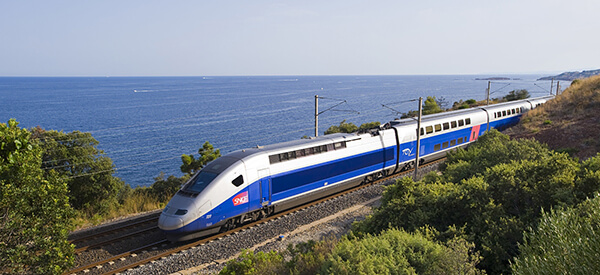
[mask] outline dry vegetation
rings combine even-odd
[[[547,144],[554,150],[566,152],[583,160],[595,155],[600,149],[600,76],[595,76],[586,79],[576,80],[561,94],[541,107],[526,113],[519,125],[505,131],[513,138],[534,138],[539,141]]]

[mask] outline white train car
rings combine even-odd
[[[230,229],[236,226],[352,187],[388,174],[396,173],[411,167],[415,164],[417,124],[414,119],[393,120],[381,126],[361,133],[335,134],[309,139],[304,139],[235,151],[210,163],[190,179],[173,197],[159,217],[159,226],[170,240],[177,241],[190,239]],[[553,97],[549,96],[539,98],[516,101],[424,116],[419,133],[421,137],[420,148],[420,163],[427,162],[443,157],[450,150],[465,146],[474,141],[488,129],[493,128],[503,129],[518,122],[523,113],[540,105]]]

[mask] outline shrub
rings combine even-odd
[[[521,253],[511,266],[513,274],[600,274],[600,261],[598,261],[598,251],[600,251],[600,196],[582,203],[577,207],[564,210],[553,210],[549,212],[544,212],[537,227],[529,229],[525,234],[523,244],[519,245]]]
[[[381,205],[372,216],[361,222],[354,225],[354,231],[375,234],[390,228],[402,228],[410,232],[428,224],[442,233],[449,233],[458,227],[465,232],[467,240],[473,242],[484,257],[480,265],[491,273],[507,273],[509,266],[509,259],[517,255],[519,242],[525,229],[535,224],[541,215],[541,210],[559,206],[567,206],[575,204],[598,188],[597,174],[581,173],[578,163],[564,154],[555,153],[535,141],[528,140],[514,141],[496,131],[492,131],[482,137],[467,150],[460,150],[450,154],[442,170],[443,175],[430,174],[420,182],[414,182],[409,178],[405,178],[386,188]],[[593,170],[600,166],[600,160],[594,159],[587,164],[588,170]]]
[[[246,274],[248,275],[253,274],[281,274],[285,271],[284,260],[282,256],[278,253],[273,251],[267,253],[261,252],[255,253],[245,249],[238,258],[230,261],[226,265],[219,274],[229,274],[233,275]]]
[[[391,229],[383,232],[379,236],[367,235],[362,238],[356,238],[351,235],[342,239],[336,246],[331,255],[323,266],[320,274],[442,274],[450,271],[459,274],[479,274],[484,273],[474,267],[478,260],[477,254],[471,254],[473,246],[462,239],[452,239],[447,246],[436,242],[419,233],[408,233],[403,230]]]

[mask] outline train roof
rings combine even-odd
[[[291,147],[307,147],[316,146],[324,144],[331,143],[335,139],[337,140],[346,138],[346,139],[357,136],[357,133],[336,133],[323,136],[316,137],[312,137],[308,139],[301,139],[278,143],[263,146],[259,145],[249,148],[238,150],[228,154],[226,156],[242,159],[255,154],[264,153],[268,153],[278,151],[281,149],[288,149]]]
[[[464,115],[468,115],[483,109],[501,107],[509,105],[514,105],[523,104],[531,102],[535,102],[548,100],[554,97],[552,96],[542,96],[544,97],[530,98],[521,100],[505,102],[488,105],[473,107],[465,109],[458,110],[438,113],[427,115],[422,116],[422,122],[425,122],[442,118],[446,118],[451,116]],[[391,121],[390,124],[393,126],[400,126],[406,124],[413,124],[417,118],[412,117],[410,118],[400,119]]]

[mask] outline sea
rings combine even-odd
[[[151,77],[0,77],[0,122],[5,123],[14,117],[22,128],[41,127],[48,130],[90,132],[99,142],[98,148],[113,160],[117,176],[133,187],[151,185],[160,174],[181,176],[181,154],[198,155],[198,150],[207,140],[224,155],[235,150],[299,139],[305,136],[314,136],[315,112],[315,96],[319,97],[318,106],[319,136],[331,126],[344,121],[356,124],[377,121],[384,123],[399,117],[405,112],[418,109],[418,97],[434,96],[449,108],[455,101],[471,99],[481,100],[486,98],[486,90],[491,77],[491,98],[502,97],[512,90],[525,89],[534,97],[548,95],[551,89],[551,81],[536,81],[544,75],[421,75],[417,76],[247,76]],[[569,84],[561,83],[561,90]]]

